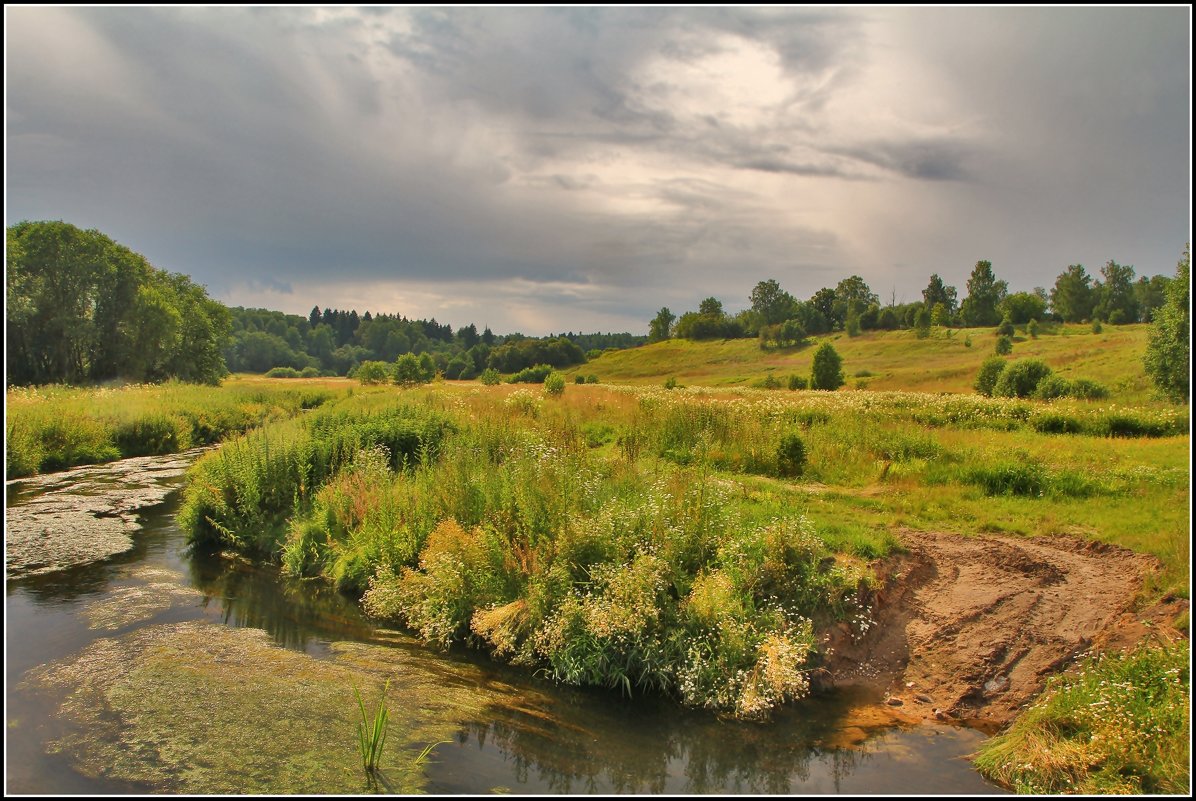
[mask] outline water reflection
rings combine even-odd
[[[264,629],[279,644],[292,649],[319,652],[327,641],[338,639],[370,640],[373,630],[353,602],[322,581],[289,579],[280,575],[276,567],[256,565],[238,557],[195,553],[188,562],[189,582],[205,595],[200,606],[226,625]]]
[[[843,693],[821,697],[796,706],[766,725],[720,720],[702,713],[679,711],[662,699],[617,703],[588,694],[562,692],[548,708],[491,708],[485,720],[469,722],[459,733],[455,745],[438,751],[439,762],[428,769],[433,792],[478,792],[478,788],[530,793],[708,794],[881,793],[987,793],[1000,791],[983,781],[959,755],[976,747],[983,738],[977,731],[919,726],[893,727],[893,721],[857,714],[859,698]],[[829,746],[842,741],[845,730],[856,744],[850,749]]]

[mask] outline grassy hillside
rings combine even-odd
[[[918,340],[913,331],[869,332],[853,338],[841,333],[815,338],[803,347],[763,351],[755,339],[700,342],[671,340],[628,350],[610,352],[570,372],[596,375],[605,383],[657,384],[672,376],[685,385],[718,386],[752,385],[772,374],[783,380],[792,373],[808,377],[814,352],[823,341],[831,341],[841,356],[848,389],[897,390],[925,392],[970,393],[981,362],[993,352],[996,339],[994,328],[935,331],[930,338]],[[1066,379],[1087,378],[1108,386],[1114,403],[1140,403],[1152,400],[1152,387],[1142,365],[1150,325],[1141,325],[1105,326],[1101,334],[1094,334],[1088,325],[1061,325],[1032,339],[1020,332],[1015,336],[1012,358],[1040,358]]]

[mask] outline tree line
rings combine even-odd
[[[1006,281],[997,278],[989,261],[978,260],[966,284],[967,294],[960,302],[957,288],[946,284],[938,274],[932,274],[919,302],[881,305],[879,298],[859,275],[853,275],[834,286],[820,289],[805,301],[798,300],[774,279],[759,282],[749,295],[750,307],[732,316],[724,311],[722,302],[713,296],[702,300],[697,310],[683,313],[679,318],[666,306],[649,322],[649,342],[675,337],[694,340],[759,337],[763,347],[799,345],[806,337],[839,330],[854,335],[864,330],[928,329],[932,326],[985,327],[1007,322],[1013,325],[1050,321],[1071,322],[1103,321],[1114,325],[1152,321],[1156,311],[1163,306],[1171,279],[1163,275],[1135,279],[1134,267],[1110,261],[1100,270],[1100,280],[1088,274],[1082,265],[1072,265],[1059,275],[1050,291],[1040,287],[1028,292],[1010,292]]]

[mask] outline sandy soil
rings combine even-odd
[[[1126,647],[1166,624],[1186,602],[1179,600],[1133,615],[1131,605],[1145,575],[1156,567],[1155,559],[1116,547],[1063,537],[1034,539],[993,536],[964,537],[960,535],[899,531],[909,552],[876,566],[883,586],[868,599],[874,624],[861,636],[858,627],[841,624],[829,633],[823,646],[827,672],[823,679],[834,685],[864,685],[881,690],[895,717],[965,721],[993,730],[1011,719],[1041,692],[1047,676],[1061,669],[1086,650],[1103,647]]]

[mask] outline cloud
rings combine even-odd
[[[877,286],[923,286],[931,271],[960,286],[977,258],[988,258],[1013,287],[1047,284],[1043,266],[1120,259],[1152,272],[1170,268],[1189,233],[1190,85],[1184,10],[720,8],[27,8],[8,10],[8,220],[52,218],[101,229],[166,268],[189,273],[231,303],[271,297],[281,304],[351,307],[350,299],[392,297],[410,314],[504,305],[523,309],[522,320],[644,322],[663,304],[680,311],[712,293],[740,305],[756,281],[774,277],[799,297],[858,273]]]

